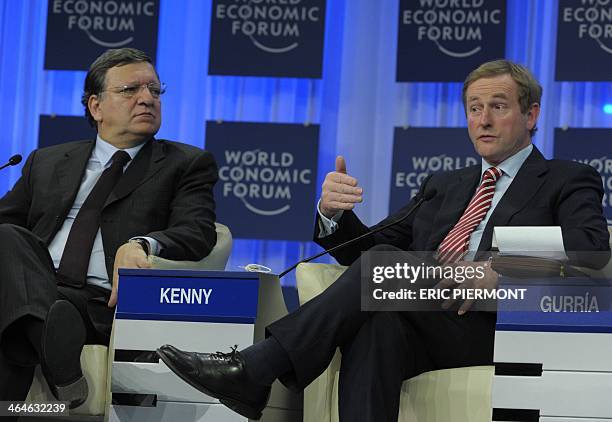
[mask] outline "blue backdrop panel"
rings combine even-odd
[[[91,127],[85,117],[73,116],[40,115],[40,124],[38,143],[39,148],[55,145],[71,141],[90,139],[96,139],[96,130]]]
[[[554,156],[557,158],[578,161],[592,166],[601,174],[604,187],[604,197],[603,201],[604,211],[609,225],[612,225],[612,148],[610,147],[612,140],[612,129],[592,128],[579,128],[565,129],[555,128],[555,145]]]
[[[50,0],[48,4],[45,61],[45,69],[72,70],[86,70],[96,57],[109,48],[131,47],[146,51],[155,63],[157,44],[159,9],[159,0],[78,0]]]
[[[399,29],[397,55],[397,81],[438,81],[442,82],[463,81],[468,73],[483,62],[505,56],[506,16],[506,0],[443,1],[435,0],[400,0]]]
[[[215,156],[219,169],[219,181],[215,187],[215,198],[217,202],[217,220],[231,227],[233,237],[288,240],[307,240],[312,239],[316,191],[319,125],[309,125],[225,122],[221,123],[207,121],[206,140],[207,148]]]
[[[273,78],[208,75],[208,69],[212,0],[160,0],[157,66],[161,79],[170,86],[163,98],[163,123],[158,136],[203,147],[206,120],[271,122],[320,125],[317,192],[326,173],[334,169],[334,159],[337,154],[345,155],[349,173],[357,177],[364,190],[364,202],[356,207],[356,214],[367,224],[373,224],[387,215],[390,195],[394,127],[465,127],[465,117],[461,100],[461,83],[396,83],[399,0],[330,0],[326,5],[322,79]],[[46,26],[49,0],[0,0],[0,128],[0,162],[17,153],[27,156],[38,144],[40,114],[82,116],[81,96],[85,72],[44,70]],[[505,56],[530,67],[544,88],[539,130],[534,141],[547,157],[552,157],[554,127],[612,127],[612,114],[603,113],[603,104],[612,102],[612,82],[554,83],[558,8],[558,1],[507,0],[506,45]],[[227,268],[233,269],[251,262],[261,263],[280,271],[299,259],[321,251],[313,242],[237,239]],[[21,165],[0,171],[0,197],[13,185],[21,173]],[[599,62],[581,62],[585,68],[597,68]],[[291,284],[294,280],[291,274],[282,281]],[[611,148],[609,140],[601,149]],[[413,59],[414,67],[422,61]]]
[[[395,135],[393,153],[391,191],[389,208],[391,212],[396,211],[403,206],[417,193],[422,181],[427,175],[442,171],[448,171],[475,165],[480,165],[481,160],[475,151],[466,129],[462,128],[395,128]]]
[[[557,54],[555,80],[560,81],[612,81],[612,5],[611,1],[591,0],[586,1],[568,0],[559,0],[557,43]],[[593,66],[584,66],[590,62]]]
[[[321,78],[322,70],[325,18],[325,0],[309,0],[278,2],[238,2],[234,0],[213,0],[209,61],[209,74],[224,75],[277,76],[291,77]]]

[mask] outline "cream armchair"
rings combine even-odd
[[[400,408],[398,422],[491,422],[491,391],[494,372],[494,366],[477,366],[433,371],[424,373],[404,382],[400,395]],[[304,390],[304,422],[338,422],[338,384],[341,354],[338,349],[328,368]],[[324,291],[345,271],[346,267],[332,264],[309,264],[299,264],[296,271],[297,285],[300,304],[305,303]],[[581,269],[593,277],[609,277],[612,273],[612,259],[606,267],[598,271]],[[609,226],[610,242],[612,248],[612,226]]]
[[[110,373],[113,357],[111,343],[110,348],[102,345],[86,345],[81,354],[81,365],[89,387],[88,399],[80,406],[70,411],[72,415],[94,415],[101,416],[105,414],[110,398],[109,385]],[[217,237],[217,241],[211,253],[200,261],[173,261],[154,256],[150,257],[154,268],[163,269],[224,270],[232,248],[232,235],[227,226],[215,222]],[[54,400],[39,366],[36,370],[33,382],[28,395],[27,401],[37,402]],[[91,418],[84,418],[84,420],[91,420]]]
[[[400,400],[399,422],[489,422],[491,418],[491,388],[494,371],[493,365],[432,371],[403,382]],[[329,367],[304,390],[304,422],[338,422],[338,384],[341,354],[337,351]],[[344,271],[346,267],[330,264],[300,264],[297,268],[296,276],[300,305],[321,293],[335,281]]]

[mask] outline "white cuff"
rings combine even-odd
[[[317,204],[317,210],[320,218],[319,223],[319,231],[318,238],[322,238],[330,235],[334,233],[338,228],[338,223],[337,223],[343,214],[342,210],[335,214],[331,219],[323,215],[320,209],[320,198]]]
[[[161,249],[160,242],[153,238],[144,236],[136,236],[132,238],[129,240],[137,239],[141,239],[146,240],[149,244],[149,254],[158,256]]]

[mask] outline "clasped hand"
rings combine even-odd
[[[449,266],[455,267],[472,267],[474,271],[463,271],[462,274],[472,274],[472,276],[467,277],[460,283],[452,279],[444,279],[437,283],[435,288],[442,289],[481,290],[493,290],[498,286],[499,274],[491,268],[490,262],[486,261],[473,262],[469,261],[460,261]],[[467,298],[463,301],[458,310],[459,315],[465,314],[472,306],[476,299]],[[447,310],[458,300],[454,296],[443,301],[442,308]],[[484,269],[484,277],[479,277],[482,272],[476,269]]]

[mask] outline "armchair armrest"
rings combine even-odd
[[[298,265],[296,272],[297,286],[300,305],[302,305],[327,289],[348,267],[335,264],[303,263]]]
[[[327,369],[304,390],[304,422],[336,422],[338,417],[337,400],[333,399],[337,396],[337,374],[340,367],[341,351],[336,351],[331,363]],[[334,264],[304,263],[297,266],[296,273],[297,284],[300,306],[325,291],[348,267]]]
[[[157,256],[151,255],[149,259],[155,269],[182,269],[205,270],[224,270],[230,255],[232,248],[232,236],[228,227],[219,223],[215,223],[217,237],[217,241],[213,249],[208,256],[199,261],[175,261],[162,258]]]

